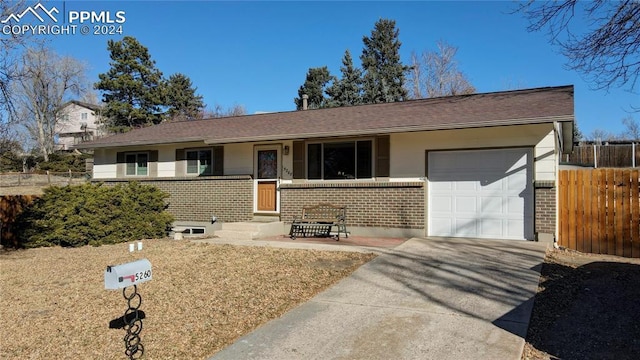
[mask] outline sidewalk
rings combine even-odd
[[[214,355],[211,360],[232,359],[520,359],[539,277],[539,270],[545,254],[545,245],[533,242],[455,239],[420,239],[414,238],[392,249],[384,249],[379,257],[364,265],[347,278],[281,317],[266,324]]]

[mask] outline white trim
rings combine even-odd
[[[272,145],[254,145],[254,151],[253,172],[254,176],[253,193],[253,213],[274,214],[280,214],[280,193],[279,189],[282,169],[282,148],[281,144],[274,144]],[[277,160],[277,178],[271,179],[258,179],[258,151],[276,150],[277,154],[276,156]],[[258,210],[258,183],[263,182],[276,182],[276,211],[268,211]]]

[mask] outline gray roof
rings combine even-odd
[[[202,141],[213,144],[358,135],[385,134],[403,132],[485,127],[495,126],[574,121],[574,91],[572,85],[564,86],[442,97],[398,102],[312,110],[271,113],[189,121],[168,122],[102,138],[78,145],[77,148],[100,148]]]

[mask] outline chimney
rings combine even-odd
[[[303,94],[302,97],[302,110],[307,110],[308,108],[308,100],[309,96],[307,94]]]

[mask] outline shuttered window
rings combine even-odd
[[[145,152],[143,153],[125,153],[125,176],[148,176],[149,172],[149,154]]]

